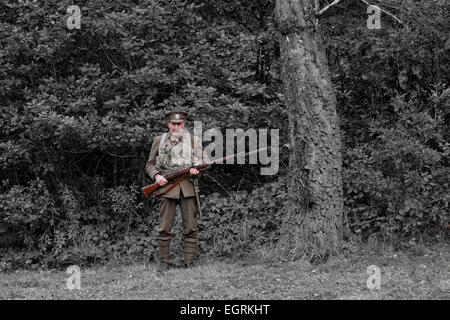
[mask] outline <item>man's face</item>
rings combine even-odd
[[[180,123],[170,122],[169,120],[168,125],[169,129],[171,134],[175,136],[179,136],[180,135],[182,131],[185,126],[186,122],[184,121]]]

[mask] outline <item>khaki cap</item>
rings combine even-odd
[[[175,123],[181,123],[185,121],[188,114],[186,112],[177,110],[178,111],[172,111],[168,113],[167,114],[168,121]]]

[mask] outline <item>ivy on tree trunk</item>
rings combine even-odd
[[[314,12],[314,0],[277,0],[275,10],[277,31],[279,31],[282,68],[282,76],[286,103],[289,110],[290,145],[290,180],[289,199],[286,205],[286,218],[283,228],[283,235],[280,242],[292,258],[301,257],[311,260],[324,259],[339,247],[342,233],[343,199],[341,171],[342,161],[339,122],[336,110],[336,99],[326,57]]]

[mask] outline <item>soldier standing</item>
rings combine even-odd
[[[154,139],[146,167],[146,171],[162,188],[158,190],[161,199],[158,232],[159,255],[160,259],[159,270],[164,271],[170,267],[170,253],[171,231],[175,218],[177,203],[180,207],[184,229],[183,236],[183,248],[185,267],[191,267],[197,248],[198,237],[197,218],[197,205],[192,178],[198,177],[199,171],[192,166],[207,162],[207,158],[203,154],[201,142],[197,139],[185,128],[187,113],[182,111],[173,111],[168,113],[168,122],[169,132],[158,136]],[[174,186],[165,179],[166,173],[190,167],[190,179],[184,179]]]

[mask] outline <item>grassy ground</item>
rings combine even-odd
[[[63,270],[39,271],[18,271],[0,274],[0,299],[284,299],[450,299],[450,278],[449,273],[450,249],[448,244],[437,248],[414,250],[403,253],[388,251],[375,253],[370,251],[349,253],[331,258],[324,264],[312,265],[303,261],[279,263],[267,258],[252,259],[236,262],[225,262],[203,261],[196,267],[191,269],[171,269],[163,275],[157,275],[154,264],[140,265],[104,266],[96,268],[81,269],[81,290],[69,290],[66,286],[68,274]],[[369,265],[377,265],[381,271],[381,289],[368,290],[366,283],[369,276],[366,272]]]

